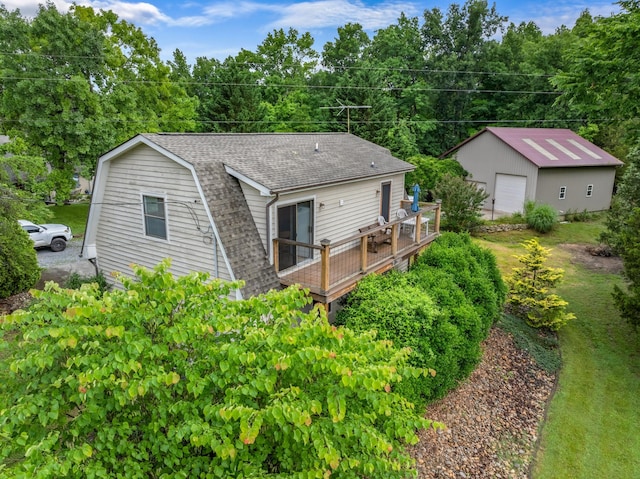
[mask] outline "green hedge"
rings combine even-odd
[[[381,276],[373,275],[365,278],[349,296],[344,307],[337,315],[336,322],[358,331],[376,330],[380,338],[393,340],[398,347],[412,347],[410,362],[414,366],[436,370],[436,377],[422,376],[401,384],[400,391],[412,401],[420,404],[443,396],[463,378],[471,372],[481,357],[480,343],[485,339],[492,324],[498,319],[507,293],[493,253],[472,243],[468,234],[445,233],[424,252],[408,273],[391,272]]]
[[[23,231],[17,221],[12,218],[1,218],[0,223],[0,299],[6,298],[15,294],[26,291],[35,286],[40,277],[41,271],[38,265],[36,253],[32,242],[27,233]]]

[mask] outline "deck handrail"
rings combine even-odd
[[[415,227],[413,242],[404,247],[399,249],[398,245],[399,229],[402,223],[411,218],[416,218],[415,224],[422,224],[420,219],[423,214],[435,211],[433,230],[435,234],[439,234],[440,204],[421,204],[418,212],[407,211],[408,215],[403,218],[396,218],[387,223],[333,242],[326,239],[321,240],[319,245],[295,241],[290,239],[278,238],[273,239],[273,250],[274,267],[279,271],[279,244],[285,244],[308,248],[319,252],[320,272],[317,287],[320,294],[325,294],[339,283],[347,280],[352,277],[365,275],[373,271],[379,271],[384,268],[391,267],[395,258],[400,254],[406,254],[407,250],[417,251],[427,243],[428,236],[421,239],[421,228]],[[359,244],[360,255],[358,267],[343,276],[339,274],[335,281],[331,282],[331,251],[338,252],[348,244]],[[389,254],[383,256],[374,262],[369,262],[367,245],[368,237],[374,233],[391,228],[391,246]]]

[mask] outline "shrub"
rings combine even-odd
[[[433,369],[436,365],[436,357],[431,345],[431,339],[433,335],[434,323],[440,312],[430,297],[407,282],[406,276],[396,271],[391,271],[384,275],[370,275],[359,282],[357,288],[348,296],[345,307],[337,314],[336,324],[345,325],[350,329],[361,332],[368,331],[376,331],[377,337],[392,341],[400,347],[411,348],[410,365],[422,368]],[[433,397],[433,383],[430,377],[420,376],[400,386],[399,391],[412,401],[421,403],[424,397]]]
[[[461,231],[469,231],[481,223],[481,211],[482,203],[489,195],[475,185],[466,181],[462,178],[448,174],[446,174],[439,181],[434,189],[433,195],[437,198],[442,199],[442,209],[444,213],[442,224],[443,229],[460,232]]]
[[[485,338],[491,325],[497,318],[507,293],[492,253],[473,244],[468,234],[460,235],[446,232],[426,250],[407,274],[391,272],[382,276],[366,277],[349,296],[345,307],[337,316],[337,322],[359,331],[376,330],[380,337],[392,340],[399,346],[412,348],[410,359],[412,365],[435,370],[436,374],[434,378],[420,377],[402,385],[400,391],[415,402],[425,402],[442,396],[472,371],[480,357],[480,343]]]
[[[544,204],[540,205],[535,205],[531,211],[526,214],[527,225],[531,228],[540,233],[546,233],[552,230],[558,222],[558,213],[551,205]]]
[[[76,273],[72,273],[67,280],[64,285],[66,288],[75,289],[80,289],[83,284],[89,284],[94,283],[98,286],[98,291],[102,294],[110,289],[111,285],[107,281],[102,272],[99,272],[97,275],[89,277],[83,277]]]
[[[389,341],[378,341],[373,332],[358,334],[349,329],[329,326],[323,310],[301,311],[309,300],[295,287],[236,302],[227,298],[241,283],[224,283],[200,272],[176,279],[168,271],[168,260],[151,271],[134,266],[135,279],[121,278],[124,290],[107,291],[101,298],[96,284],[83,284],[79,290],[62,289],[52,283],[36,295],[40,299],[29,311],[10,315],[3,327],[20,330],[22,343],[2,360],[1,368],[10,373],[0,386],[0,425],[3,435],[0,477],[129,477],[319,477],[406,477],[414,465],[402,446],[418,441],[414,430],[429,425],[406,399],[395,391],[402,378],[418,376],[422,371],[407,366],[409,351],[394,349]]]
[[[450,274],[453,280],[461,289],[474,306],[480,315],[485,335],[493,323],[498,319],[506,297],[507,290],[497,265],[496,259],[492,252],[473,243],[469,234],[444,233],[421,254],[416,263],[415,267],[424,267],[440,269]]]
[[[1,217],[0,222],[0,299],[6,298],[15,294],[29,290],[36,284],[40,277],[41,271],[38,265],[37,255],[32,242],[27,233],[23,230],[15,219],[11,217]]]
[[[576,316],[565,311],[568,303],[557,295],[549,292],[549,289],[555,287],[561,280],[564,273],[561,269],[548,267],[544,264],[549,254],[550,250],[541,246],[536,238],[524,242],[523,245],[527,251],[527,254],[519,256],[518,261],[524,266],[515,268],[506,279],[509,290],[507,301],[511,312],[520,318],[525,319],[530,326],[538,328],[544,327],[555,331],[559,329]]]

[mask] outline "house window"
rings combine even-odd
[[[163,239],[167,239],[165,204],[165,200],[161,197],[143,196],[144,221],[145,229],[145,235],[152,237]]]
[[[559,192],[559,198],[560,200],[564,200],[566,197],[566,193],[567,187],[565,186],[561,186]]]
[[[588,186],[587,184],[586,197],[591,197],[593,193],[593,184],[589,184]]]

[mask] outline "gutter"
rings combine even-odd
[[[267,252],[268,257],[271,258],[271,236],[270,232],[271,228],[270,207],[279,200],[280,193],[276,192],[274,198],[266,204],[266,224]]]

